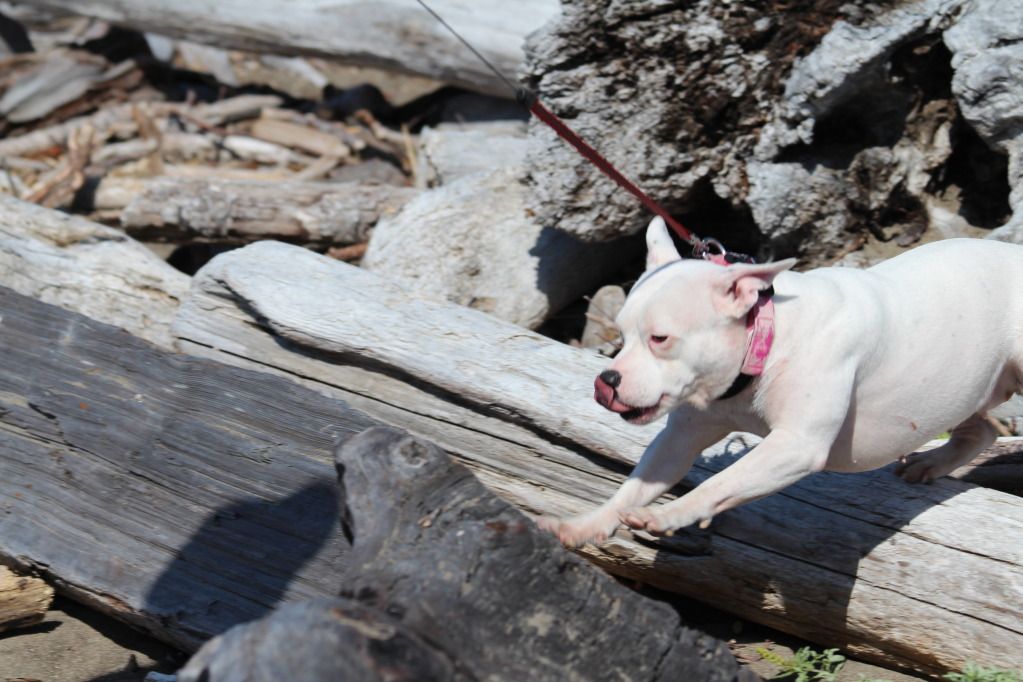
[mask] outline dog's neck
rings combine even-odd
[[[762,374],[774,340],[774,319],[773,286],[761,291],[757,302],[749,312],[746,319],[747,335],[746,351],[739,373],[733,383],[717,400],[726,400],[739,394],[749,386],[753,379]]]

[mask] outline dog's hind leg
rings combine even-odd
[[[914,453],[905,457],[896,468],[895,473],[910,483],[931,482],[970,462],[983,450],[993,443],[997,435],[996,430],[981,413],[977,413],[953,429],[947,443],[930,451]]]

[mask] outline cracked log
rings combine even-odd
[[[0,194],[0,284],[47,303],[58,305],[120,327],[163,347],[171,346],[169,326],[179,302],[187,293],[189,277],[176,270],[119,230],[44,208]]]
[[[342,246],[365,242],[379,219],[396,213],[419,192],[414,189],[385,185],[345,183],[284,182],[202,179],[168,177],[147,180],[114,178],[105,178],[98,184],[94,197],[96,210],[121,210],[119,224],[133,237],[149,241],[249,241],[272,238],[316,246]]]
[[[295,378],[326,394],[342,397],[359,410],[433,440],[465,463],[493,490],[526,511],[562,514],[584,510],[606,499],[658,429],[624,426],[589,400],[593,376],[606,362],[595,354],[567,347],[478,312],[416,296],[373,274],[284,244],[260,243],[218,257],[199,273],[174,325],[181,349]],[[1003,605],[1023,602],[1023,499],[947,478],[928,486],[910,486],[885,469],[856,475],[823,473],[808,478],[787,490],[718,517],[709,531],[691,530],[661,541],[622,532],[603,546],[585,548],[584,555],[612,572],[697,598],[751,620],[884,663],[932,673],[961,667],[968,661],[1000,666],[1023,650],[1023,618]],[[746,446],[739,437],[708,450],[687,478],[685,486],[697,484],[739,457]]]
[[[222,47],[276,54],[311,55],[322,56],[353,64],[382,68],[424,76],[489,94],[509,97],[508,87],[421,7],[404,0],[380,0],[370,3],[359,0],[319,0],[297,3],[280,0],[222,0],[214,6],[199,0],[181,0],[172,4],[159,0],[26,0],[26,4],[90,16],[120,25]],[[526,36],[559,12],[558,0],[521,0],[512,4],[498,0],[477,0],[471,4],[449,0],[433,0],[430,4],[504,74],[513,77],[523,61],[522,46]]]
[[[203,648],[181,674],[182,682],[271,682],[288,677],[317,682],[340,679],[332,668],[351,665],[347,640],[392,639],[395,633],[411,633],[414,657],[447,664],[448,676],[430,679],[581,680],[612,679],[721,681],[757,678],[750,672],[741,673],[724,643],[684,627],[672,607],[638,595],[560,547],[554,538],[538,529],[522,513],[487,490],[467,468],[454,462],[437,446],[392,428],[374,428],[354,437],[337,450],[336,461],[342,492],[342,521],[353,544],[343,582],[343,595],[375,610],[360,615],[354,605],[334,602],[291,608],[254,625],[241,627]],[[342,679],[386,679],[376,660],[360,676]],[[330,616],[330,607],[343,609],[345,624]],[[343,632],[342,642],[322,643],[319,639]],[[306,638],[325,624],[327,634]],[[364,623],[359,634],[350,631],[354,623]]]
[[[37,578],[16,575],[5,566],[0,566],[0,633],[35,624],[44,619],[53,597],[53,589],[43,581]]]

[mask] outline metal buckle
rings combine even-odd
[[[752,264],[756,262],[755,259],[745,254],[738,253],[727,250],[720,241],[712,238],[701,239],[694,247],[693,255],[698,258],[725,264],[742,263]]]

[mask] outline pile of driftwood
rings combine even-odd
[[[931,486],[910,486],[885,470],[857,475],[822,474],[716,519],[712,527],[661,538],[622,530],[605,544],[570,554],[533,526],[531,514],[574,514],[607,498],[658,429],[628,427],[588,399],[602,356],[528,331],[629,263],[640,245],[633,240],[597,247],[546,229],[527,211],[523,123],[511,117],[481,125],[420,129],[381,125],[379,107],[321,110],[298,96],[224,88],[223,97],[176,98],[155,87],[154,71],[94,47],[110,27],[75,19],[76,45],[8,57],[0,98],[7,134],[0,147],[0,351],[9,370],[0,375],[0,561],[189,652],[200,649],[181,680],[372,679],[742,679],[745,675],[723,645],[688,629],[672,609],[626,589],[601,571],[704,601],[753,621],[884,664],[935,675],[967,664],[1013,665],[1023,649],[1023,524],[1023,446],[1006,439],[976,463]],[[99,15],[146,32],[163,28],[171,37],[143,36],[156,57],[167,40],[175,70],[186,56],[222,85],[241,63],[177,39],[217,37],[232,47],[266,48],[264,3],[223,2],[222,23],[201,22],[192,3],[39,0],[27,4]],[[492,94],[497,86],[437,31],[386,2],[396,21],[363,24],[435,41],[437,60],[423,63],[399,52],[376,61]],[[486,21],[470,36],[509,71],[519,62],[526,25],[487,1]],[[358,57],[356,36],[334,39],[335,15],[350,22],[363,3],[323,0],[323,29],[293,37],[293,53]],[[247,246],[219,255],[190,278],[132,239]],[[714,474],[755,443],[740,433],[706,453],[674,496]],[[611,350],[605,325],[622,296],[611,288],[595,297],[586,344]],[[299,9],[276,16],[281,33],[310,18]],[[24,580],[16,582],[32,615],[46,609]],[[308,76],[312,58],[286,64]],[[550,4],[535,0],[537,22]]]
[[[8,109],[0,104],[9,123],[25,123],[24,117],[45,118],[49,124],[0,142],[5,189],[15,196],[50,208],[71,208],[120,227],[142,240],[181,243],[218,240],[238,243],[261,238],[287,239],[325,248],[365,243],[369,230],[381,216],[393,213],[413,196],[415,190],[366,178],[366,182],[318,182],[355,176],[349,169],[368,153],[395,160],[394,174],[404,183],[411,141],[381,125],[364,109],[347,124],[284,108],[281,96],[242,95],[206,104],[135,98],[110,79],[109,71],[127,70],[106,63],[69,81],[85,94],[53,111],[55,80],[67,81],[76,64],[92,64],[101,59],[88,53],[69,51],[8,59],[17,66],[6,74]],[[82,106],[83,97],[93,103],[101,93],[107,99],[95,113],[63,118]],[[100,93],[89,76],[102,77]],[[125,61],[129,72],[141,77],[139,69]],[[21,113],[13,101],[29,109]]]

